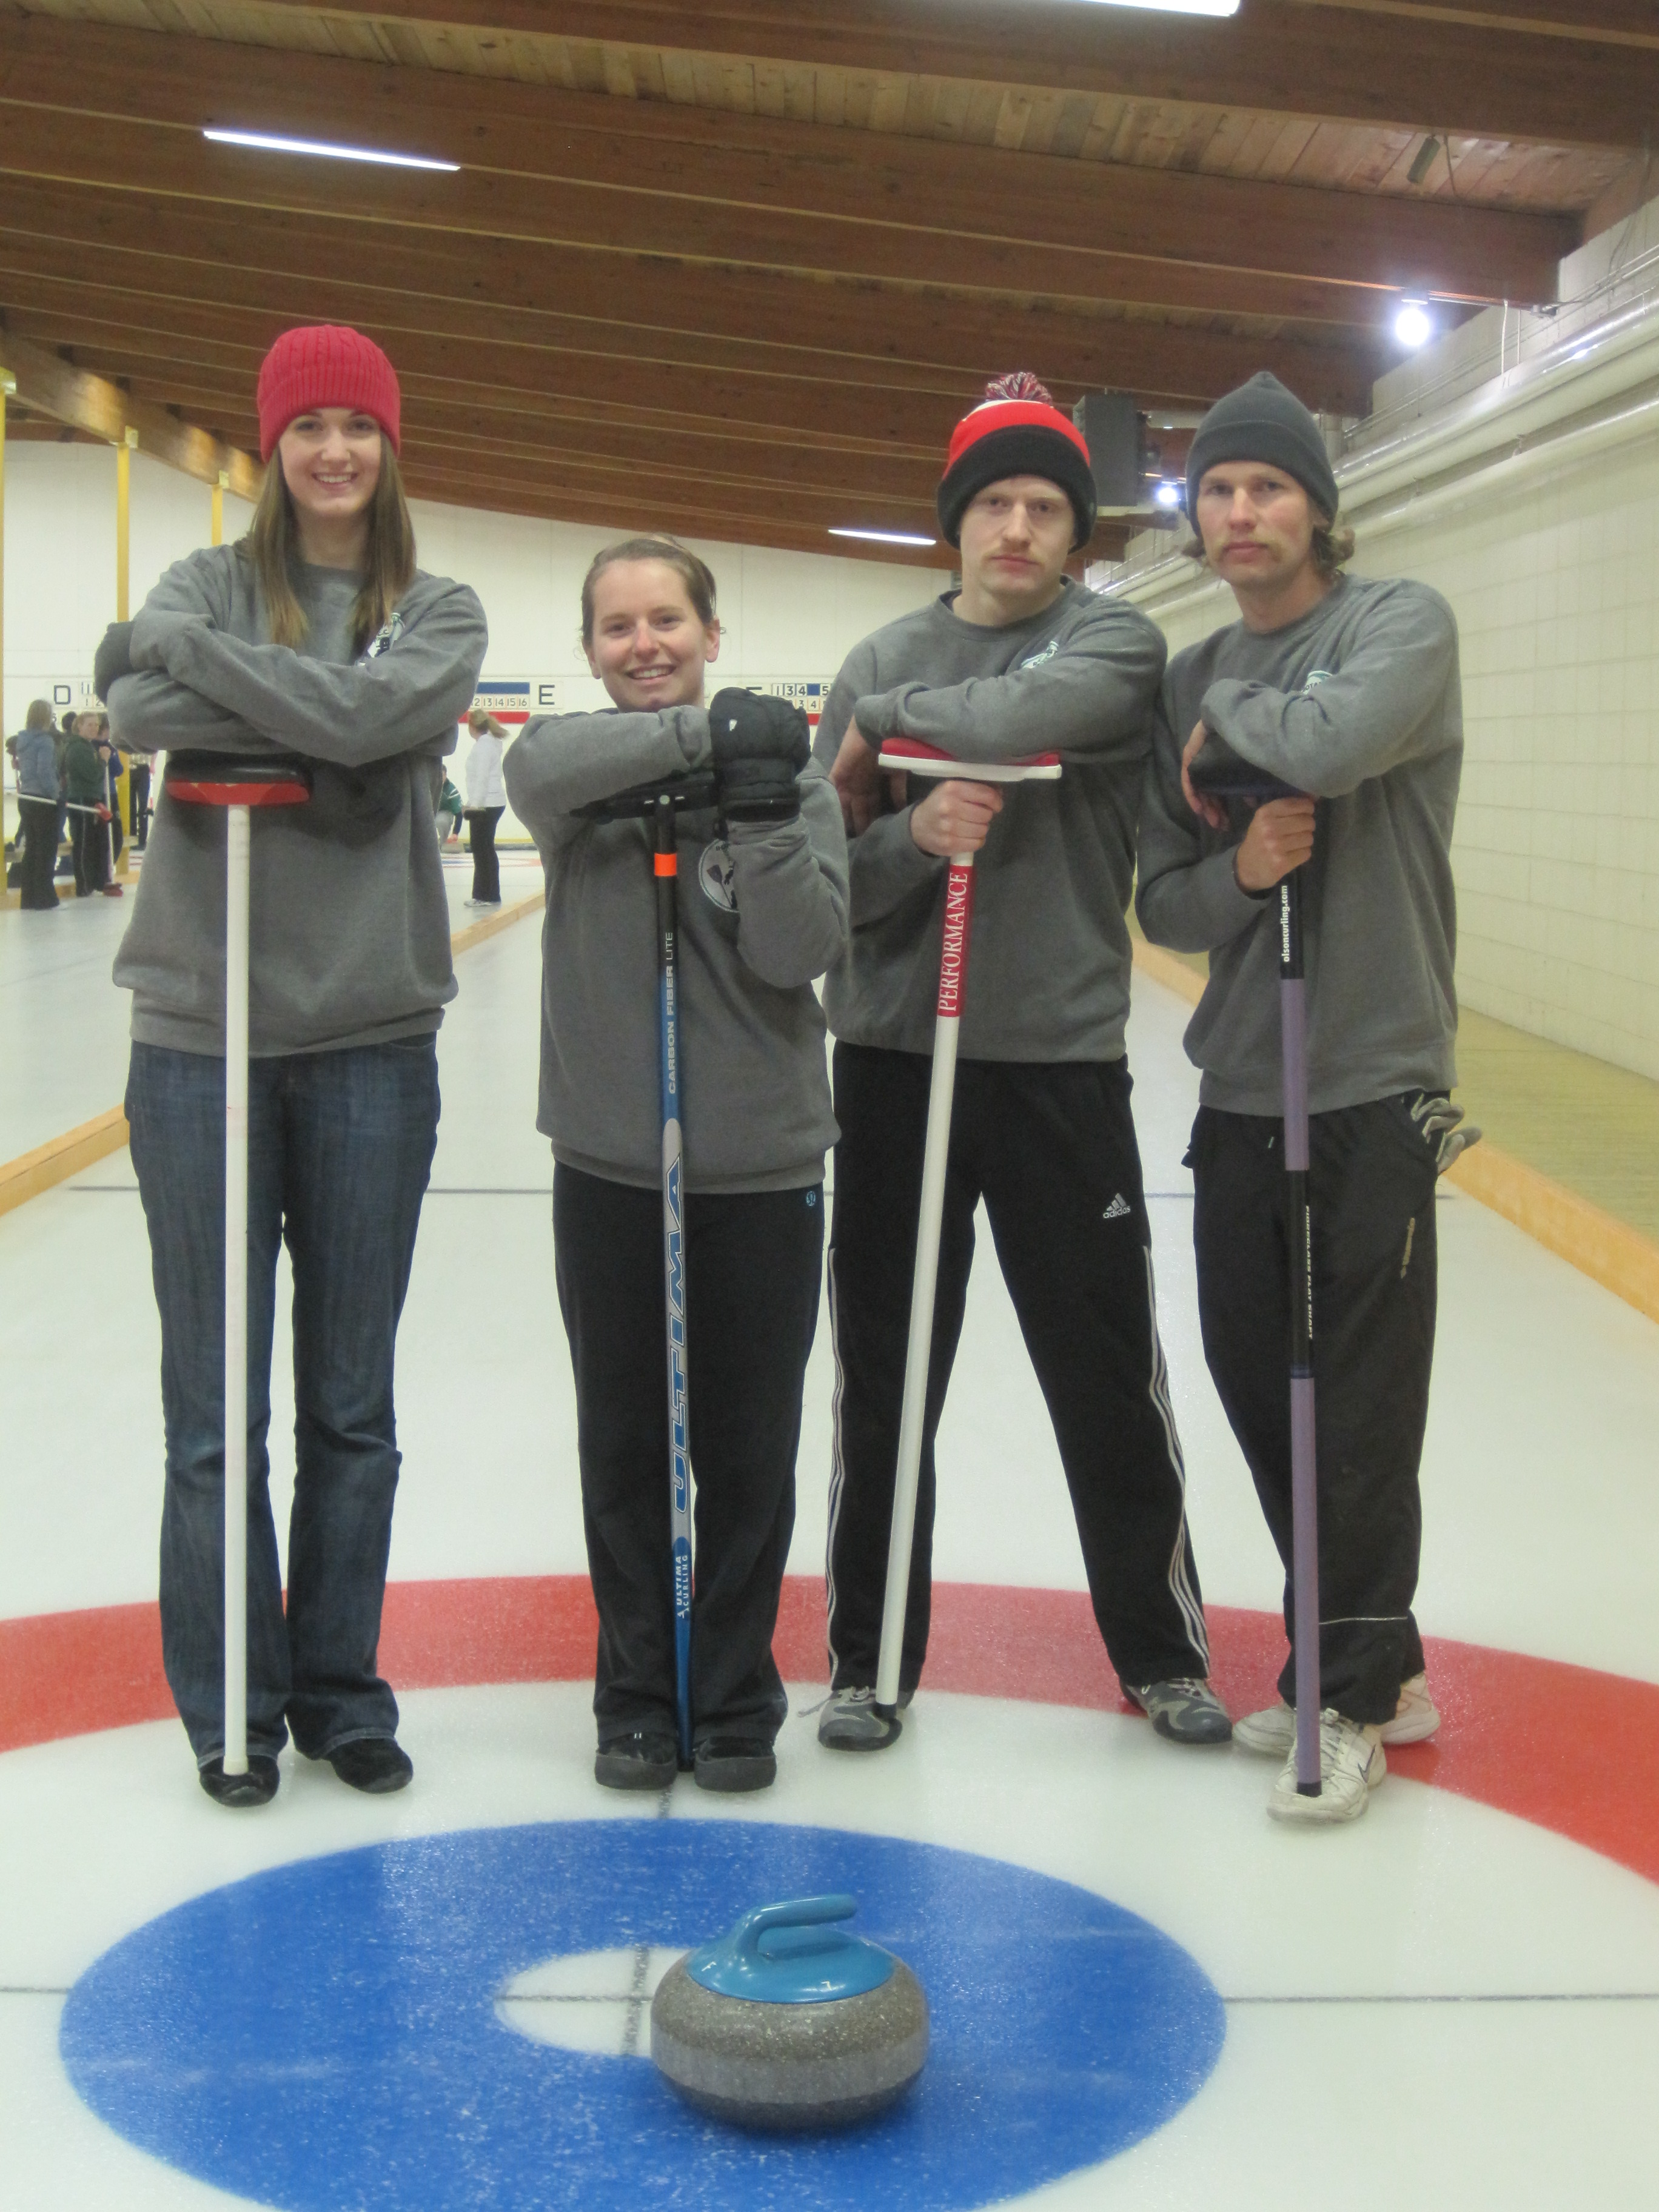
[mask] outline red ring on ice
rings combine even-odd
[[[1594,1850],[1650,1881],[1659,1881],[1659,1686],[1547,1659],[1442,1638],[1425,1638],[1431,1684],[1443,1721],[1440,1741],[1389,1750],[1391,1771],[1511,1814]],[[597,1622],[586,1577],[553,1576],[396,1583],[387,1589],[380,1662],[403,1689],[588,1679],[592,1672]],[[174,1711],[162,1671],[158,1609],[150,1602],[0,1620],[0,1752],[171,1717]],[[934,1586],[927,1680],[928,1689],[1115,1711],[1126,1711],[1084,1593],[941,1583]],[[1213,1682],[1235,1714],[1272,1703],[1285,1648],[1281,1622],[1267,1613],[1209,1607]],[[825,1680],[823,1589],[816,1577],[787,1577],[774,1650],[787,1680]]]

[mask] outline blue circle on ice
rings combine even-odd
[[[524,2212],[566,2204],[587,2212],[636,2212],[641,2203],[823,2212],[957,2212],[1000,2202],[1106,2160],[1152,2132],[1194,2096],[1217,2061],[1225,2031],[1221,1999],[1191,1956],[1146,1921],[1079,1887],[985,1856],[890,1837],[735,1820],[619,1820],[475,1830],[382,1844],[276,1868],[193,1899],[140,1928],[98,1960],[69,1994],[60,2047],[75,2088],[109,2126],[155,2156],[218,2188],[293,2212]],[[908,2100],[864,2130],[813,2139],[745,2135],[689,2111],[646,2060],[591,2056],[529,2041],[499,2020],[494,2001],[504,1982],[548,1958],[631,1945],[691,1948],[758,1903],[839,1889],[860,1898],[859,1932],[893,1949],[920,1977],[933,2013],[931,2058]]]

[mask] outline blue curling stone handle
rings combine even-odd
[[[744,1914],[725,1936],[690,1954],[684,1962],[687,1977],[714,1993],[754,2002],[784,2004],[830,2002],[863,1995],[881,1987],[891,1978],[897,1962],[891,1954],[832,1924],[850,1918],[857,1910],[856,1900],[848,1894],[832,1894],[764,1905]]]

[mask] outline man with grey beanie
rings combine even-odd
[[[1420,1543],[1419,1471],[1436,1314],[1435,1177],[1471,1137],[1446,1096],[1455,1079],[1455,900],[1449,852],[1463,750],[1456,629],[1449,607],[1425,586],[1344,575],[1353,540],[1338,521],[1338,487],[1316,422],[1294,395],[1265,373],[1217,403],[1196,432],[1188,464],[1188,509],[1202,558],[1232,589],[1241,619],[1173,657],[1164,683],[1141,817],[1137,913],[1152,942],[1209,955],[1209,978],[1185,1041],[1203,1076],[1190,1150],[1200,1320],[1206,1360],[1286,1569],[1285,1617],[1290,1630],[1289,1307],[1274,888],[1302,868],[1308,1030],[1319,1520],[1322,1792],[1296,1790],[1292,1659],[1280,1674],[1281,1704],[1237,1724],[1238,1742],[1282,1761],[1268,1810],[1284,1820],[1356,1819],[1387,1771],[1383,1744],[1419,1741],[1437,1728],[1413,1607]],[[1194,790],[1188,763],[1211,733],[1301,794],[1230,813]]]

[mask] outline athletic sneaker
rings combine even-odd
[[[1138,1686],[1124,1685],[1126,1694],[1150,1717],[1158,1734],[1181,1744],[1212,1746],[1228,1742],[1233,1732],[1232,1724],[1220,1700],[1206,1681],[1195,1678],[1177,1678]]]
[[[817,1734],[820,1745],[835,1749],[858,1752],[877,1751],[893,1743],[902,1731],[898,1717],[886,1718],[876,1707],[874,1689],[864,1686],[833,1691],[820,1713]],[[910,1703],[910,1693],[901,1692],[898,1702],[901,1710]]]
[[[1381,1743],[1398,1746],[1422,1741],[1436,1734],[1441,1719],[1426,1690],[1425,1675],[1420,1674],[1402,1685],[1394,1717],[1380,1725]],[[1245,1751],[1282,1759],[1295,1747],[1295,1708],[1282,1703],[1243,1717],[1234,1725],[1234,1740]]]
[[[1381,1724],[1360,1725],[1327,1708],[1321,1714],[1321,1790],[1318,1796],[1304,1796],[1298,1791],[1294,1746],[1275,1781],[1267,1808],[1270,1815],[1281,1821],[1310,1824],[1337,1824],[1355,1820],[1365,1812],[1370,1794],[1386,1778],[1386,1758],[1381,1744]]]
[[[678,1749],[672,1736],[654,1731],[640,1731],[617,1738],[599,1747],[595,1757],[595,1781],[611,1789],[635,1790],[660,1790],[671,1787],[678,1770]]]

